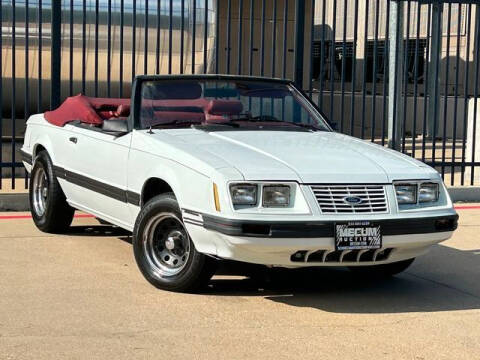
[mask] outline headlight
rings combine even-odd
[[[395,188],[397,199],[398,204],[416,204],[417,200],[417,185],[415,184],[396,184]]]
[[[230,185],[230,190],[232,201],[234,205],[255,205],[257,202],[257,185],[245,184]]]
[[[418,197],[420,203],[427,202],[434,202],[438,201],[439,197],[439,187],[438,183],[424,183],[420,184]]]
[[[290,202],[290,186],[263,186],[263,207],[287,207]]]

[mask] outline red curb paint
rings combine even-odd
[[[5,216],[0,216],[0,220],[5,220],[24,219],[30,219],[31,217],[31,215],[3,215]],[[88,214],[79,214],[74,216],[76,218],[92,218],[95,216]]]
[[[458,205],[460,206],[454,206],[455,209],[460,210],[469,210],[480,209],[480,205],[464,206]]]

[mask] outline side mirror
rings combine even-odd
[[[115,119],[105,120],[103,121],[102,130],[105,132],[113,133],[117,136],[120,136],[125,134],[129,132],[128,124],[128,120],[126,118],[124,119],[119,118]]]

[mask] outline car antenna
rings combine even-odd
[[[146,133],[150,134],[154,134],[152,130],[152,126],[150,124],[148,132]]]

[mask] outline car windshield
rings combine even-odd
[[[270,81],[234,80],[219,80],[203,79],[186,80],[165,80],[143,81],[141,91],[141,104],[139,116],[139,124],[142,129],[155,128],[180,128],[195,125],[223,130],[236,129],[282,129],[305,131],[329,131],[325,121],[309,102],[293,87],[286,83]]]

